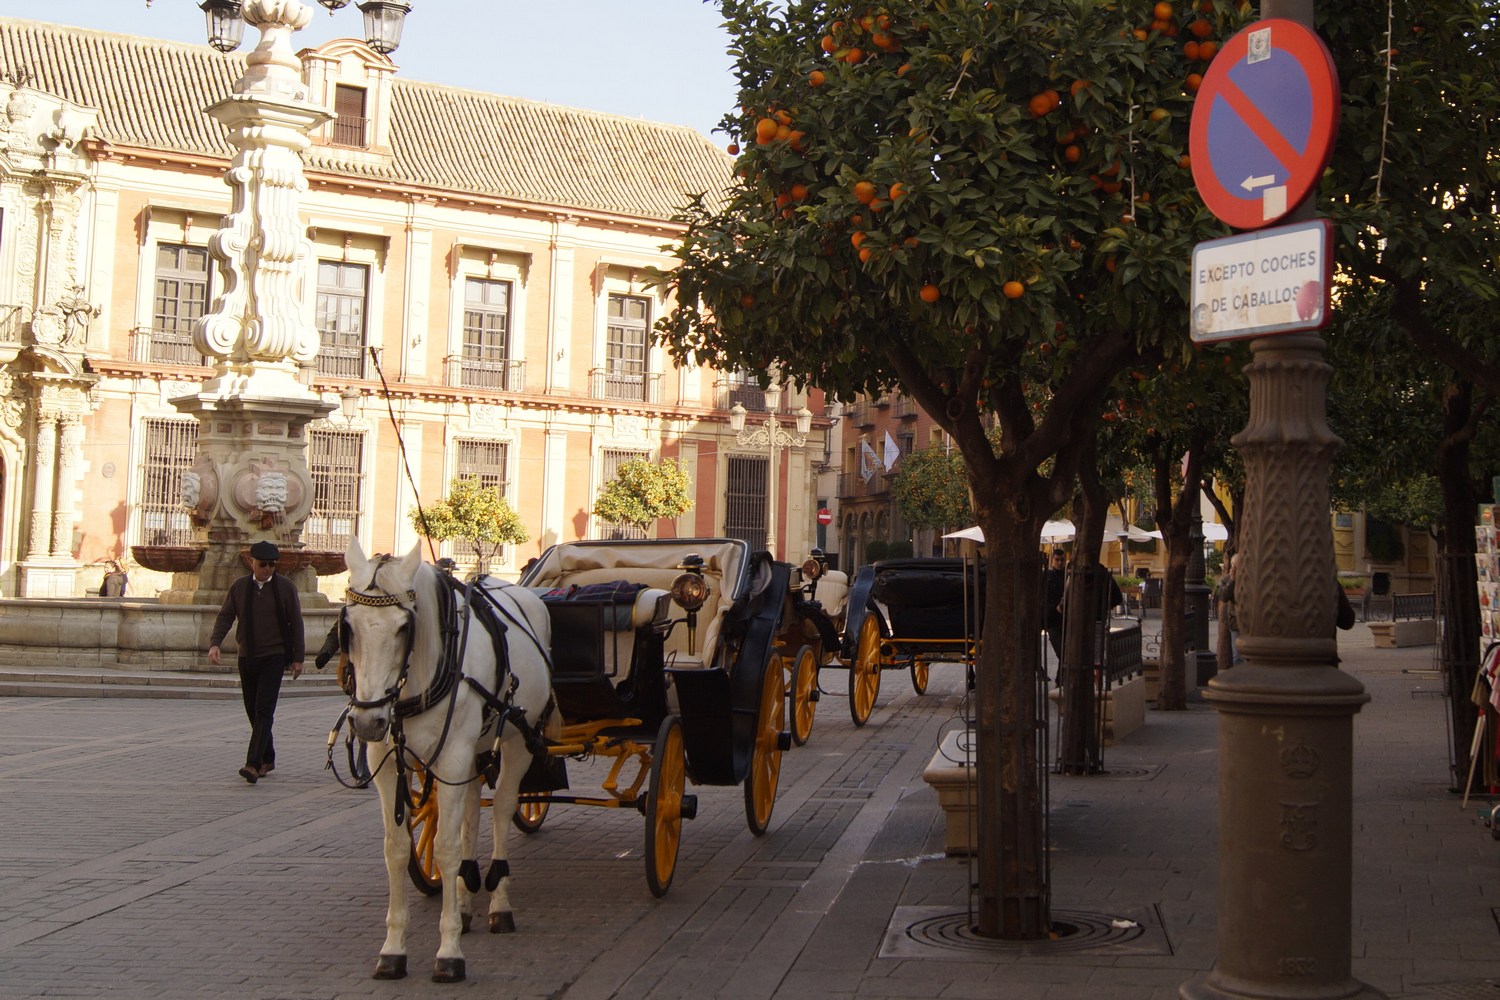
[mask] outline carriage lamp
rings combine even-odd
[[[684,571],[674,580],[670,591],[673,600],[687,612],[686,622],[688,629],[688,655],[695,655],[695,634],[697,614],[709,596],[709,585],[703,574],[703,561],[701,556],[693,554],[686,557],[677,568]]]
[[[810,583],[814,582],[822,576],[826,568],[826,564],[820,561],[815,556],[810,556],[805,560],[801,566],[801,573],[804,579]]]
[[[399,47],[406,15],[411,11],[411,4],[405,0],[364,0],[357,5],[364,17],[366,43],[381,55],[389,55]],[[242,42],[245,24],[243,4],[240,0],[203,0],[199,5],[205,14],[209,45],[226,54],[238,48]],[[317,0],[332,14],[347,5],[351,0]],[[279,9],[273,21],[299,6],[294,4],[287,8]],[[252,5],[262,6],[265,0],[248,0]]]
[[[242,41],[245,24],[241,15],[241,5],[239,0],[205,0],[200,5],[200,9],[204,11],[209,44],[222,53],[228,53],[238,48]]]

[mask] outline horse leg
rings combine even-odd
[[[467,892],[462,879],[446,877],[446,872],[460,872],[464,808],[469,786],[458,786],[437,782],[432,793],[438,796],[439,811],[437,832],[434,845],[435,859],[440,871],[444,872],[441,914],[439,924],[440,939],[432,977],[435,982],[460,982],[466,977],[465,964],[460,942],[462,930],[461,894]],[[467,761],[457,765],[446,752],[433,766],[437,774],[463,773],[461,769],[470,766]]]
[[[464,786],[464,819],[461,844],[462,864],[461,870],[460,909],[463,933],[468,933],[471,928],[473,905],[480,883],[477,857],[479,810],[482,785],[482,777]]]
[[[387,934],[382,946],[374,975],[375,979],[400,979],[406,976],[406,957],[405,935],[409,918],[406,891],[407,867],[411,849],[410,838],[405,828],[395,822],[394,815],[397,776],[396,769],[386,755],[390,743],[375,744],[377,759],[386,761],[373,777],[380,799],[384,832],[383,851],[387,869],[389,898],[386,919]]]
[[[511,828],[510,820],[517,808],[520,785],[523,777],[529,767],[531,758],[519,736],[513,734],[503,742],[500,769],[492,805],[493,849],[491,866],[487,884],[492,891],[489,907],[489,928],[491,933],[512,933],[516,928],[513,912],[508,896],[510,877],[508,858],[508,840]]]

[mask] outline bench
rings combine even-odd
[[[1142,658],[1142,632],[1138,623],[1122,626],[1111,626],[1106,643],[1106,654],[1098,678],[1096,710],[1103,719],[1104,746],[1112,745],[1144,725],[1148,686]],[[1060,690],[1055,688],[1049,692],[1049,699],[1062,708]]]
[[[1391,620],[1368,623],[1376,648],[1393,648],[1407,646],[1430,645],[1436,642],[1436,611],[1435,592],[1415,594],[1399,594],[1391,597]]]

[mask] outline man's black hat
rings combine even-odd
[[[255,543],[248,549],[251,559],[267,562],[276,562],[279,558],[279,548],[270,541],[263,540]]]

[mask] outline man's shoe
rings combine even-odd
[[[239,769],[239,775],[245,779],[245,781],[252,785],[256,783],[260,775],[260,771],[250,765],[246,765]]]
[[[260,777],[264,777],[272,771],[275,770],[275,763],[265,763],[260,766],[258,773]]]

